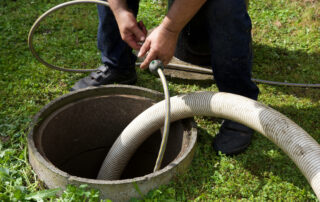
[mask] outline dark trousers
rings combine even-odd
[[[132,50],[121,38],[117,23],[113,14],[110,8],[102,5],[98,5],[99,22],[98,29],[98,34],[97,39],[98,47],[101,52],[101,58],[103,63],[109,66],[110,68],[131,69],[135,68],[136,56],[132,52]],[[139,0],[127,0],[128,8],[132,10],[136,16],[138,12],[139,4]]]
[[[200,11],[205,13],[209,34],[209,39],[211,54],[211,62],[215,80],[220,91],[224,92],[228,92],[245,96],[256,100],[259,92],[258,87],[251,81],[252,61],[251,21],[246,9],[244,0],[208,0]],[[112,67],[125,69],[134,68],[136,57],[132,54],[132,50],[126,43],[122,41],[115,19],[109,8],[98,5],[99,16],[98,41],[98,47],[101,51],[102,57],[102,62]],[[137,15],[139,0],[127,0],[128,7]]]

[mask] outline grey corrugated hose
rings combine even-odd
[[[288,118],[280,113],[260,103],[242,96],[226,93],[200,92],[176,96],[171,98],[171,122],[182,119],[199,115],[219,117],[232,120],[243,124],[251,128],[264,135],[283,150],[295,163],[299,168],[310,184],[318,198],[320,199],[320,146],[308,133]],[[111,180],[118,180],[127,163],[138,147],[154,132],[163,126],[163,121],[165,117],[165,113],[164,100],[149,108],[134,119],[123,131],[110,150],[103,163],[98,175],[98,179]]]

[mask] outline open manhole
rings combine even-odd
[[[159,171],[152,173],[161,142],[161,133],[160,129],[149,137],[138,149],[126,167],[120,179],[115,181],[96,180],[99,169],[107,153],[116,139],[127,125],[138,115],[153,104],[163,99],[162,94],[151,90],[138,87],[121,85],[111,85],[97,88],[91,88],[67,94],[53,101],[44,107],[36,116],[30,133],[28,137],[29,159],[34,170],[49,188],[66,187],[67,184],[87,184],[93,188],[100,189],[101,197],[117,201],[125,201],[131,198],[140,196],[136,187],[144,194],[160,185],[168,183],[173,176],[185,170],[190,163],[193,155],[197,135],[195,125],[192,119],[179,120],[171,124],[170,133],[162,167]]]

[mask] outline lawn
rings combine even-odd
[[[0,148],[0,201],[21,201],[49,199],[59,201],[83,200],[98,201],[99,193],[85,186],[68,188],[62,196],[55,196],[56,190],[46,190],[45,186],[38,179],[28,162],[26,138],[33,117],[43,106],[59,96],[66,94],[75,81],[85,75],[78,73],[67,73],[50,69],[40,64],[31,54],[27,45],[28,32],[37,16],[64,0],[36,0],[28,1],[0,0]],[[306,180],[294,163],[274,144],[260,134],[255,133],[251,146],[242,154],[232,157],[215,154],[211,146],[212,137],[217,133],[221,120],[205,117],[195,117],[198,127],[198,143],[194,159],[186,174],[175,178],[170,184],[151,191],[143,200],[150,201],[188,201],[234,200],[265,201],[269,200],[304,201],[317,201],[315,194]],[[268,80],[304,83],[320,83],[320,2],[313,0],[278,0],[266,1],[256,0],[250,4],[249,12],[252,18],[254,59],[253,77]],[[54,14],[41,24],[34,38],[35,47],[42,57],[54,64],[70,68],[96,68],[99,64],[99,53],[96,47],[97,18],[95,5],[84,5],[68,8]],[[275,86],[259,84],[260,92],[259,101],[283,113],[308,132],[316,141],[320,143],[320,89]],[[141,8],[138,18],[143,20],[149,29],[160,23],[166,11],[166,2],[141,0]],[[196,91],[218,91],[213,81],[197,82],[173,79],[169,79],[169,87],[172,95]],[[160,81],[148,72],[138,70],[138,85],[160,91],[162,90]]]

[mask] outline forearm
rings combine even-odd
[[[138,42],[144,41],[146,37],[147,31],[141,20],[138,24],[135,16],[133,11],[129,8],[127,4],[127,0],[108,0],[111,9],[114,15],[117,22],[122,40],[126,42],[131,48],[138,50],[142,46]]]
[[[161,24],[161,25],[169,31],[174,32],[180,32],[183,28],[191,19],[193,17],[206,1],[207,0],[175,0],[169,11],[164,19]]]
[[[127,5],[126,0],[108,0],[108,1],[110,8],[113,12],[115,14],[121,11],[128,10],[128,9]]]

